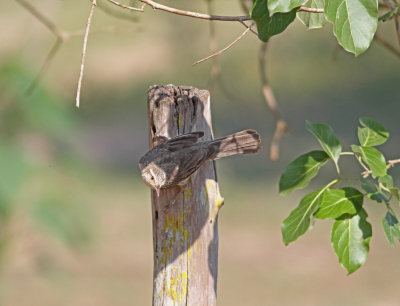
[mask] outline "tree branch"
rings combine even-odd
[[[191,65],[194,66],[207,60],[217,56],[221,54],[226,51],[243,38],[250,30],[254,23],[249,27],[238,37],[231,43],[224,48],[215,53],[200,60],[199,60]]]
[[[267,47],[267,43],[262,43],[259,56],[259,66],[262,84],[263,96],[267,106],[269,110],[274,118],[276,122],[276,126],[272,141],[270,147],[270,158],[273,162],[279,159],[280,140],[282,136],[288,132],[289,128],[287,124],[283,119],[278,109],[276,99],[272,90],[269,84],[266,72],[266,61]]]
[[[127,6],[116,1],[112,0],[106,0],[116,5],[125,9],[127,9],[140,12],[144,12],[144,8],[145,4],[140,8],[130,7],[132,6]]]
[[[201,19],[209,20],[224,21],[245,21],[253,19],[249,15],[243,16],[224,16],[205,14],[197,12],[183,10],[164,5],[151,0],[137,0],[150,6],[155,10],[162,10],[174,14]],[[107,0],[112,3],[123,8],[132,10],[137,11],[143,11],[144,7],[140,8],[137,8],[124,5],[113,0]],[[299,9],[299,11],[314,13],[323,13],[324,11],[323,9],[309,8],[302,6]]]
[[[171,13],[184,16],[196,18],[209,20],[228,21],[244,21],[249,20],[252,18],[249,16],[224,16],[212,15],[195,12],[182,10],[174,8],[164,5],[158,3],[151,0],[138,0],[141,2],[150,6],[154,9],[156,10],[157,9],[165,11]]]
[[[92,0],[92,3],[90,11],[87,22],[86,30],[85,32],[83,44],[82,55],[80,71],[77,89],[76,102],[76,107],[79,108],[80,104],[80,95],[83,77],[85,60],[86,54],[87,42],[89,34],[90,28],[91,23],[94,12],[94,10],[96,6],[97,5],[96,0]]]

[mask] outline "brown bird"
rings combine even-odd
[[[183,185],[188,178],[206,162],[228,156],[242,154],[256,153],[261,149],[260,144],[260,135],[254,130],[244,130],[219,139],[207,141],[198,141],[204,134],[202,131],[194,132],[182,135],[169,139],[162,137],[157,137],[158,144],[145,154],[139,161],[139,165],[144,182],[150,187],[156,191],[158,196],[161,189],[170,188],[179,185]]]

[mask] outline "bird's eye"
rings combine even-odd
[[[150,179],[153,180],[154,180],[154,176],[151,176]]]

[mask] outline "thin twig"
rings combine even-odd
[[[244,27],[248,28],[250,28],[250,30],[251,32],[257,36],[258,36],[258,33],[251,28],[249,27],[251,26],[249,26],[243,21],[239,21]]]
[[[389,160],[387,166],[387,168],[390,168],[395,166],[395,164],[400,163],[400,159],[395,159],[397,160]]]
[[[26,91],[26,94],[29,95],[31,94],[41,80],[48,69],[52,60],[58,51],[61,46],[63,42],[63,40],[59,38],[58,37],[55,43],[48,54],[39,72],[29,87]]]
[[[289,128],[287,124],[283,119],[278,109],[276,99],[274,95],[273,91],[269,84],[266,71],[266,61],[267,47],[267,43],[262,43],[259,56],[259,66],[262,85],[263,95],[264,99],[269,110],[274,118],[276,122],[276,126],[272,141],[270,147],[270,159],[275,162],[279,157],[280,140],[282,136],[288,132]]]
[[[365,178],[369,176],[372,172],[372,171],[361,162],[361,159],[362,158],[358,157],[360,163],[363,167],[366,170],[360,174]],[[397,164],[400,163],[400,159],[395,159],[397,160],[389,160],[387,163],[386,168],[388,169],[393,167]]]
[[[141,2],[150,6],[155,10],[157,9],[165,11],[171,13],[184,16],[196,18],[209,20],[224,21],[245,21],[253,19],[249,16],[226,16],[212,15],[195,12],[182,10],[164,5],[151,0],[138,0]],[[322,13],[325,11],[322,9],[309,8],[302,6],[298,10],[301,11],[315,13]],[[114,4],[124,8],[139,11],[143,10],[143,7],[139,9],[138,8],[130,7],[121,4],[113,0],[107,0]]]
[[[249,16],[224,16],[212,15],[195,12],[182,10],[174,8],[164,5],[158,3],[151,0],[138,0],[150,6],[154,9],[157,9],[165,11],[171,13],[184,16],[196,18],[209,20],[228,21],[244,21],[249,20],[252,18]]]
[[[43,24],[51,31],[60,39],[63,40],[65,37],[65,33],[58,28],[55,24],[41,13],[34,7],[28,2],[24,0],[15,0],[26,9],[33,15]]]
[[[194,66],[205,61],[217,56],[221,54],[226,51],[243,38],[250,30],[253,24],[248,28],[238,37],[232,42],[224,48],[215,53],[208,56],[200,60],[199,60],[192,64],[192,66]]]
[[[80,95],[81,89],[84,70],[85,59],[86,55],[87,42],[89,34],[90,28],[91,23],[95,7],[96,7],[96,0],[92,0],[92,3],[90,11],[87,22],[86,30],[85,32],[83,44],[82,55],[80,71],[77,90],[76,101],[76,107],[79,108],[80,104]]]
[[[128,9],[133,11],[144,12],[144,8],[145,4],[140,8],[139,8],[128,6],[125,5],[113,0],[106,0],[116,5],[125,9]]]
[[[133,15],[127,12],[121,13],[117,7],[114,11],[114,9],[111,9],[101,1],[97,3],[97,8],[101,10],[105,13],[111,16],[120,19],[124,19],[133,22],[137,22],[138,20],[137,16],[135,15]]]
[[[395,55],[400,58],[400,51],[389,42],[380,36],[381,35],[375,34],[374,39],[383,46],[390,51]]]

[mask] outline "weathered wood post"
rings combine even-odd
[[[218,212],[223,203],[223,199],[220,195],[216,175],[215,162],[208,162],[203,166],[191,177],[185,190],[179,193],[177,189],[161,191],[159,198],[152,190],[152,205],[154,265],[153,305],[216,305],[217,274],[218,266]],[[150,86],[148,93],[149,137],[150,149],[153,145],[153,137],[158,135],[172,137],[194,131],[204,131],[204,140],[212,139],[213,135],[211,122],[210,95],[208,91],[184,86]]]

